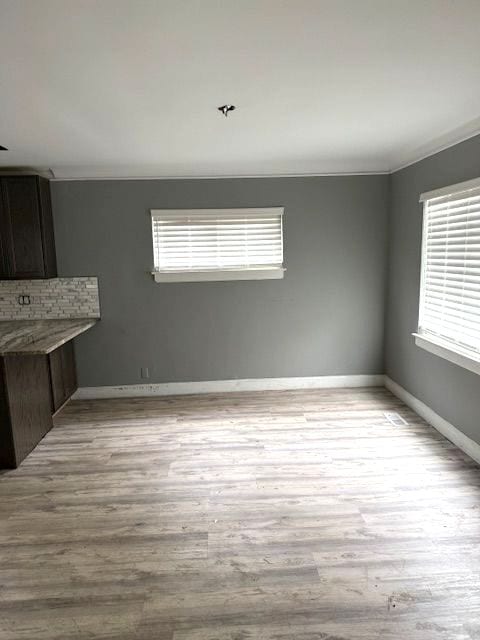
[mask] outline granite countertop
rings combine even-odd
[[[93,318],[79,318],[75,319],[24,320],[0,321],[0,356],[11,355],[40,355],[49,353],[90,328],[99,320]]]

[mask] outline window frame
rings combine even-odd
[[[262,267],[240,267],[230,268],[226,267],[201,270],[197,269],[191,270],[184,269],[176,270],[161,270],[154,267],[151,273],[157,283],[187,282],[261,280],[282,279],[286,270],[284,266],[284,236],[283,229],[284,207],[262,207],[258,208],[214,208],[180,209],[150,209],[153,255],[153,261],[155,265],[155,234],[153,228],[155,217],[162,214],[166,216],[178,215],[179,217],[210,212],[218,212],[218,218],[241,212],[247,216],[255,217],[266,213],[280,215],[280,238],[282,250],[282,264]]]
[[[452,342],[422,329],[422,314],[424,306],[425,290],[427,235],[427,224],[428,218],[426,209],[428,201],[437,198],[465,193],[470,190],[480,188],[480,178],[471,180],[423,193],[420,197],[420,202],[423,206],[422,242],[421,249],[421,271],[419,297],[417,331],[412,334],[415,340],[416,346],[470,371],[480,375],[480,353],[474,350]]]

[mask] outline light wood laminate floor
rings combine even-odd
[[[55,420],[56,426],[18,469],[0,474],[0,640],[357,640],[480,639],[480,470],[475,464],[384,389],[365,389],[243,393],[182,397],[71,402]],[[385,412],[398,412],[408,424],[395,426],[385,418]]]

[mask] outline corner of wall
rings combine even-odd
[[[389,321],[389,294],[390,288],[389,284],[390,278],[390,263],[391,259],[390,242],[392,207],[392,174],[388,174],[386,209],[386,226],[385,249],[385,264],[386,266],[384,276],[384,303],[383,326],[382,346],[383,356],[383,373],[387,375],[387,344]]]

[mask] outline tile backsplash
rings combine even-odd
[[[97,277],[74,277],[72,278],[57,278],[42,280],[30,280],[0,281],[0,320],[43,319],[92,318],[100,318],[98,282]]]

